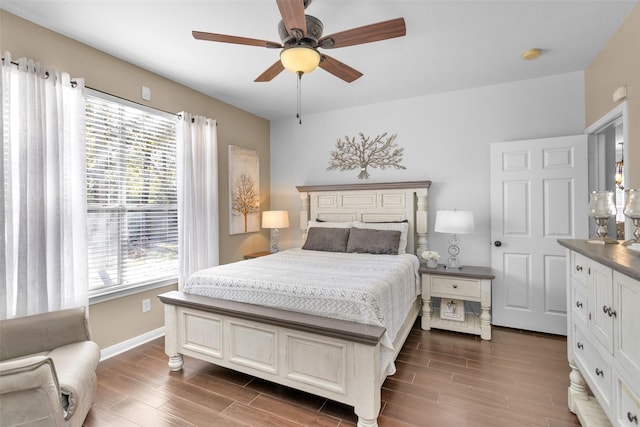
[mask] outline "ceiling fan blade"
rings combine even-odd
[[[306,19],[304,10],[304,4],[303,0],[276,0],[281,15],[286,28],[290,35],[298,39],[306,36]]]
[[[255,46],[271,48],[280,48],[284,47],[280,43],[269,41],[235,36],[220,34],[196,31],[192,31],[192,34],[195,39],[202,40],[220,42]]]
[[[280,60],[279,60],[271,66],[253,81],[255,82],[269,82],[285,69],[284,68]]]
[[[339,78],[349,83],[350,83],[361,77],[363,74],[351,67],[331,57],[326,55],[322,55],[322,59],[319,65],[319,67]]]
[[[362,44],[379,41],[406,35],[406,26],[403,17],[364,26],[336,33],[323,37],[319,41],[318,46],[326,49],[343,47]]]

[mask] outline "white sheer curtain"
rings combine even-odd
[[[182,288],[186,279],[196,270],[219,265],[219,235],[217,130],[216,121],[200,116],[193,116],[183,111],[181,122],[178,127],[177,167],[178,183],[178,221],[179,287]]]
[[[45,68],[39,63],[23,58],[11,64],[11,57],[7,52],[2,59],[2,155],[0,164],[2,179],[0,198],[3,207],[0,219],[0,318],[9,318],[79,306],[87,305],[86,189],[84,125],[84,83],[80,78],[72,82],[68,74]]]

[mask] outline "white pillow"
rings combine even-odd
[[[399,246],[398,250],[398,254],[405,254],[408,241],[407,240],[409,226],[408,222],[395,222],[369,223],[358,221],[353,221],[353,227],[360,228],[382,230],[396,230],[401,232]]]
[[[309,222],[308,220],[308,225],[307,229],[313,227],[336,228],[350,228],[352,227],[354,223],[350,221],[346,222],[336,222],[320,221],[310,220]]]
[[[306,241],[309,229],[313,227],[328,228],[350,228],[353,226],[353,222],[350,221],[346,222],[330,222],[310,220],[308,222],[307,228],[304,232],[302,238],[302,242],[303,246]]]

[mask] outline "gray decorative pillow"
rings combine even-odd
[[[357,221],[353,221],[353,226],[361,229],[392,230],[396,230],[401,232],[398,250],[398,254],[405,254],[408,241],[408,233],[409,225],[408,221],[396,222],[386,222],[370,223]]]
[[[401,236],[401,232],[397,230],[384,230],[357,228],[353,227],[350,231],[347,245],[346,252],[351,253],[389,254],[397,255]]]
[[[313,227],[308,229],[306,240],[302,248],[305,250],[311,250],[333,252],[345,252],[350,232],[349,228],[314,227]]]

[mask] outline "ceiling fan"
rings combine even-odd
[[[282,43],[236,36],[196,31],[192,32],[194,39],[280,49],[280,59],[256,78],[255,82],[269,82],[285,69],[297,74],[299,78],[319,67],[339,78],[350,83],[361,77],[362,73],[338,60],[318,51],[318,48],[325,49],[339,48],[384,40],[406,35],[406,26],[403,18],[393,19],[343,31],[322,37],[323,25],[319,19],[305,14],[305,10],[312,0],[276,0],[282,19],[277,26]]]

